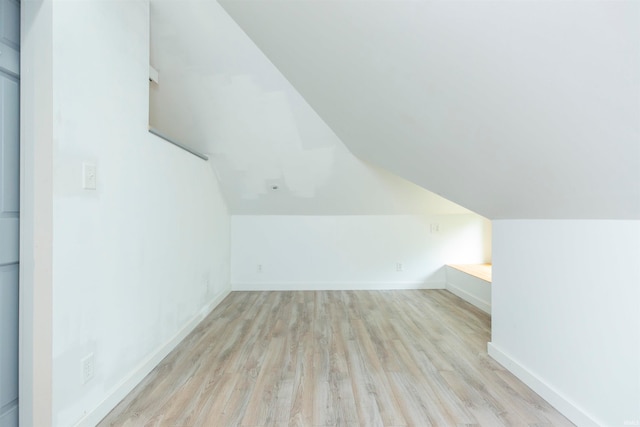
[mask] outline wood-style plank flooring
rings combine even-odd
[[[569,426],[573,425],[546,402],[487,355],[485,346],[490,339],[490,317],[447,291],[439,290],[407,291],[235,292],[231,294],[139,385],[101,422],[99,426],[217,427],[236,426],[517,426]]]

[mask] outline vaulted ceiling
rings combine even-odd
[[[219,0],[225,9],[354,154],[490,218],[589,218],[640,219],[640,1],[622,1],[359,1]]]
[[[385,170],[367,163],[353,155],[344,144],[262,52],[215,1],[156,1],[151,2],[151,64],[160,72],[159,85],[150,83],[150,124],[181,143],[208,154],[232,214],[304,214],[308,215],[373,214],[447,214],[470,213],[466,209]]]
[[[233,213],[262,214],[463,213],[467,208],[489,218],[575,218],[640,219],[640,2],[485,1],[237,0],[180,1],[152,1],[151,63],[160,70],[160,87],[151,87],[152,124],[162,126],[185,143],[212,155],[212,163]]]

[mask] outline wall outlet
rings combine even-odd
[[[83,189],[90,190],[95,190],[97,187],[97,169],[95,164],[89,163],[83,163]]]
[[[403,264],[398,262],[397,264],[396,262],[396,271],[399,272],[403,271]]]
[[[262,273],[263,272],[263,268],[262,264],[258,264],[256,268],[256,270],[258,273]]]
[[[430,231],[432,234],[439,233],[440,231],[440,224],[436,223],[432,223],[431,225],[430,223]]]
[[[81,360],[81,371],[83,385],[84,384],[88,383],[94,376],[95,362],[94,355],[92,352]]]

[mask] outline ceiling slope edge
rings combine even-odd
[[[354,1],[330,2],[314,1],[304,2],[219,0],[223,7],[354,154],[491,219],[640,219],[640,43],[640,3],[632,1],[610,2],[522,2],[514,1],[438,2],[424,1],[370,2]]]
[[[184,144],[208,155],[232,215],[391,215],[422,214],[427,215],[468,214],[468,210],[392,173],[374,166],[355,157],[343,142],[218,3],[202,1],[158,1],[151,2],[151,65],[159,72],[159,85],[151,84],[151,125]]]

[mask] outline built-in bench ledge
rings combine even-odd
[[[488,264],[452,264],[448,265],[448,266],[463,272],[481,279],[490,283],[492,282],[492,264],[486,263]]]
[[[492,264],[453,264],[446,266],[446,289],[489,314],[491,313],[491,296]]]

